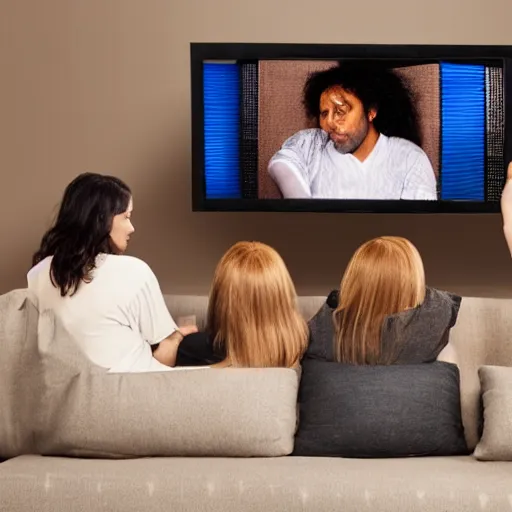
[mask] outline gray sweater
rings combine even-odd
[[[449,332],[456,322],[461,302],[461,297],[447,292],[427,287],[425,299],[422,304],[415,308],[387,317],[384,322],[381,333],[382,349],[383,356],[390,357],[393,364],[417,364],[435,361],[438,355],[447,344],[449,339]],[[310,336],[309,345],[305,358],[334,361],[334,339],[335,335],[332,315],[337,306],[338,291],[334,290],[329,295],[326,301],[316,314],[309,322]]]

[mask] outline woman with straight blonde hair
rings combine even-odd
[[[461,301],[461,297],[426,286],[423,262],[417,248],[408,239],[392,236],[383,236],[368,241],[359,247],[351,258],[342,279],[339,291],[331,292],[326,302],[309,323],[311,334],[307,357],[358,365],[412,364],[442,360],[456,363],[456,358],[453,349],[448,343],[449,331],[456,321]]]
[[[277,251],[265,244],[257,242],[238,242],[225,253],[216,268],[209,297],[206,332],[186,336],[178,348],[177,366],[202,365],[245,367],[294,367],[298,365],[307,347],[308,335],[307,325],[298,309],[295,287],[285,264]]]

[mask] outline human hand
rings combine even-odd
[[[510,162],[507,169],[507,173],[506,182],[503,189],[501,197],[502,203],[502,204],[511,202],[512,204],[512,162]]]
[[[506,182],[501,195],[501,209],[503,221],[503,231],[509,250],[512,256],[512,161],[508,165]]]

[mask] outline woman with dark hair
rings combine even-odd
[[[123,254],[134,231],[131,219],[133,208],[132,194],[128,186],[118,178],[92,173],[84,173],[75,178],[66,188],[54,226],[43,236],[40,247],[33,257],[33,266],[28,275],[28,287],[35,293],[40,311],[51,310],[92,362],[113,372],[136,372],[169,370],[175,364],[177,348],[184,334],[197,331],[195,327],[186,327],[184,333],[179,331],[166,306],[156,277],[147,264],[139,259]]]
[[[305,84],[303,101],[307,115],[315,121],[317,127],[298,131],[287,140],[269,162],[268,171],[285,198],[375,199],[390,200],[437,200],[437,187],[435,173],[427,156],[420,146],[420,134],[413,100],[405,82],[393,71],[375,63],[348,61],[321,72],[311,74]]]

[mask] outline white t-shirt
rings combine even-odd
[[[28,287],[35,295],[40,312],[50,309],[76,341],[88,358],[97,365],[108,369],[112,372],[134,372],[167,371],[173,369],[162,364],[153,357],[150,345],[157,344],[175,331],[177,327],[167,308],[156,277],[148,265],[141,260],[130,256],[100,254],[96,261],[97,268],[93,272],[93,280],[89,283],[82,283],[74,296],[61,297],[59,289],[53,286],[50,279],[50,268],[52,257],[47,257],[31,269],[28,274]]]
[[[380,134],[374,149],[362,163],[354,155],[339,153],[325,131],[321,129],[306,129],[298,132],[286,140],[281,148],[272,158],[269,163],[269,173],[278,184],[283,177],[275,177],[275,164],[282,163],[289,169],[290,179],[294,181],[300,191],[295,197],[330,199],[437,200],[435,175],[428,157],[420,147],[405,139]]]

